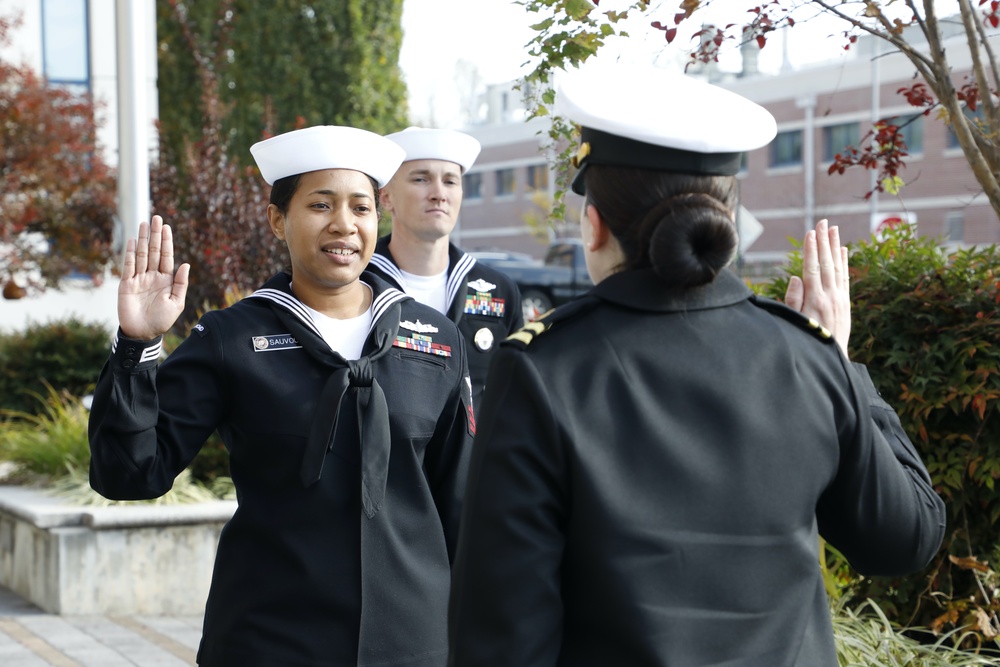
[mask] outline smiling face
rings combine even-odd
[[[304,173],[299,178],[298,185],[284,212],[272,203],[267,207],[268,219],[274,235],[286,242],[291,260],[294,292],[299,299],[314,308],[313,303],[326,303],[332,297],[356,294],[363,289],[358,280],[373,254],[377,236],[378,214],[376,210],[375,190],[369,177],[361,172],[343,169],[330,169]]]
[[[392,215],[394,240],[433,242],[450,235],[457,221],[462,201],[462,173],[459,165],[448,161],[432,159],[405,161],[382,191],[382,204]]]

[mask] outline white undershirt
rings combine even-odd
[[[370,306],[364,314],[353,318],[343,319],[332,318],[302,304],[310,313],[323,338],[332,350],[340,353],[345,359],[356,360],[361,358],[364,345],[371,327],[373,314]]]
[[[447,313],[448,307],[446,291],[447,277],[447,270],[439,274],[430,276],[422,276],[413,274],[400,270],[402,277],[402,283],[404,291],[418,302],[431,307],[443,314]]]

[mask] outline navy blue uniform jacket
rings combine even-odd
[[[877,394],[863,367],[853,367],[832,341],[821,341],[797,312],[755,297],[741,280],[726,270],[712,283],[678,298],[665,293],[651,271],[629,271],[606,278],[585,297],[526,327],[496,354],[481,407],[455,567],[450,615],[451,665],[458,667],[608,667],[837,667],[828,602],[819,566],[820,534],[865,575],[898,575],[921,570],[937,552],[944,531],[944,507],[895,413]]]
[[[523,321],[520,291],[512,279],[494,268],[483,264],[451,243],[450,247],[447,286],[448,317],[457,325],[465,340],[473,392],[474,405],[478,405],[485,384],[491,358],[504,338],[521,328]],[[379,240],[369,268],[399,289],[403,289],[401,273],[389,250],[390,234]]]
[[[361,473],[368,434],[360,435],[361,426],[377,433],[386,424],[360,420],[361,402],[375,387],[350,387],[339,405],[320,404],[332,367],[317,359],[341,360],[311,327],[311,319],[288,289],[289,275],[278,274],[252,296],[228,308],[206,314],[184,342],[157,368],[158,341],[146,343],[119,338],[97,384],[90,424],[92,487],[111,499],[135,499],[162,496],[216,428],[228,448],[239,507],[221,534],[198,658],[203,667],[306,667],[360,665],[442,666],[446,659],[446,610],[452,559],[474,425],[462,339],[451,321],[367,273],[361,279],[373,288],[374,323],[363,353],[388,407],[389,454],[384,495],[372,516],[365,512]],[[321,442],[318,466],[304,463],[310,435],[321,414],[336,415],[335,435]],[[376,355],[377,334],[394,336],[384,355]]]

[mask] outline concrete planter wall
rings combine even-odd
[[[185,505],[137,505],[102,507],[75,507],[35,489],[0,485],[0,583],[49,613],[71,615],[105,614],[122,615],[198,615],[204,611],[220,531],[236,509],[235,500]]]

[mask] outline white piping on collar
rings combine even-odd
[[[374,329],[377,322],[392,305],[398,302],[414,298],[397,289],[390,287],[375,297],[372,306],[373,311],[372,324],[369,333]]]
[[[290,294],[283,291],[271,288],[258,289],[246,298],[261,298],[270,300],[296,316],[301,321],[314,333],[322,339],[322,336],[311,315],[302,302]]]
[[[399,284],[403,284],[403,276],[401,271],[397,265],[387,256],[376,252],[372,256],[369,263],[374,265],[390,276]]]
[[[289,311],[299,319],[312,331],[322,339],[321,334],[306,306],[294,296],[286,292],[271,288],[258,289],[246,298],[261,298],[269,300]],[[393,287],[389,287],[378,295],[374,295],[374,290],[366,283],[362,283],[373,292],[372,318],[368,334],[373,331],[378,321],[393,304],[412,297]]]
[[[463,254],[452,271],[448,278],[447,287],[447,299],[446,303],[450,306],[453,302],[465,279],[468,274],[476,264],[476,259],[468,254]]]

